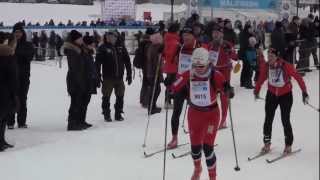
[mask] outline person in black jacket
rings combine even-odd
[[[55,31],[51,31],[50,34],[48,42],[49,48],[49,60],[51,60],[55,59],[55,52],[57,44],[56,39],[56,35]]]
[[[101,76],[101,65],[102,67],[102,79],[103,77],[102,92],[103,95],[102,100],[102,109],[105,121],[109,122],[112,121],[110,114],[110,97],[113,90],[115,90],[116,100],[114,107],[115,109],[115,121],[121,121],[125,119],[122,116],[123,110],[125,87],[123,80],[124,70],[126,67],[126,74],[127,72],[126,80],[130,86],[132,79],[132,71],[131,67],[130,58],[126,48],[122,44],[117,32],[109,31],[104,37],[104,43],[98,48],[96,58],[96,68],[100,78]]]
[[[287,61],[286,58],[287,43],[285,37],[285,32],[283,27],[282,22],[278,21],[275,24],[275,28],[271,34],[271,43],[276,50],[280,52],[280,57]]]
[[[305,75],[306,72],[310,72],[311,70],[310,68],[309,70],[310,62],[310,57],[311,53],[316,41],[315,36],[314,30],[310,21],[308,18],[303,18],[305,19],[302,19],[300,27],[300,38],[302,42],[301,43],[299,50],[299,55],[300,55],[298,64],[297,65],[298,72],[302,75]],[[317,63],[315,60],[315,64]]]
[[[21,23],[17,23],[13,28],[13,33],[15,37],[17,40],[17,46],[15,50],[15,56],[17,61],[18,71],[18,78],[19,88],[18,95],[20,103],[20,108],[17,114],[17,118],[18,128],[27,128],[26,120],[27,118],[27,97],[29,89],[30,81],[30,76],[31,62],[34,56],[35,52],[35,50],[32,43],[26,41],[26,34],[23,27]],[[7,123],[8,121],[8,126],[9,130],[14,128],[15,120],[15,113],[12,113],[8,118]]]
[[[237,36],[232,26],[232,24],[230,20],[229,19],[225,19],[224,22],[224,31],[223,29],[224,37],[223,35],[224,39],[225,40],[229,42],[232,43],[233,46],[235,46],[237,42]]]
[[[238,53],[239,57],[239,59],[243,60],[243,67],[241,72],[240,81],[240,86],[248,89],[252,89],[253,87],[253,85],[247,82],[249,81],[247,81],[249,78],[249,73],[251,69],[251,64],[246,61],[245,62],[246,57],[246,53],[245,53],[249,48],[249,38],[253,36],[254,36],[252,27],[250,24],[246,24],[243,30],[242,32],[241,30],[239,37],[240,49]]]
[[[6,122],[7,118],[6,117],[14,111],[18,110],[19,103],[18,96],[18,86],[17,67],[14,55],[15,46],[16,44],[12,34],[5,33],[0,31],[0,152],[8,148],[12,148],[14,146],[7,143],[5,139]],[[9,38],[13,40],[9,43]]]
[[[68,120],[68,124],[67,131],[74,131],[83,130],[91,127],[91,124],[86,123],[85,118],[88,104],[92,95],[89,92],[89,87],[88,72],[87,67],[88,68],[86,61],[87,60],[84,52],[82,48],[83,43],[82,34],[75,30],[73,30],[69,33],[68,40],[63,44],[64,53],[67,57],[68,63],[67,84],[67,88],[68,92],[71,97],[71,102],[69,110]]]

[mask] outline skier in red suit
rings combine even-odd
[[[202,151],[204,152],[210,180],[216,180],[216,157],[214,151],[214,144],[220,120],[220,111],[217,102],[217,94],[219,93],[222,95],[231,93],[229,84],[221,73],[213,69],[210,61],[209,60],[209,52],[204,48],[198,48],[194,50],[191,59],[192,63],[192,67],[190,71],[188,71],[177,77],[177,80],[173,84],[171,88],[171,92],[174,93],[187,89],[189,95],[188,100],[189,105],[188,114],[188,125],[190,133],[191,150],[194,166],[194,171],[191,180],[199,180],[202,170],[201,163]]]
[[[258,99],[260,90],[263,83],[268,79],[268,89],[266,97],[265,112],[266,113],[263,131],[264,137],[263,139],[264,143],[264,147],[262,148],[262,152],[267,153],[270,151],[271,141],[272,125],[276,109],[277,109],[278,105],[280,106],[281,114],[281,118],[284,130],[285,138],[285,143],[284,154],[291,153],[292,151],[291,147],[293,143],[293,134],[290,119],[291,108],[293,103],[292,87],[291,78],[292,77],[297,81],[299,86],[302,91],[302,99],[304,104],[308,103],[308,95],[307,91],[306,86],[303,79],[296,70],[293,65],[288,63],[279,57],[279,51],[271,47],[268,52],[268,62],[260,63],[260,70],[259,78],[256,84],[254,92],[255,98]]]
[[[236,61],[238,58],[237,54],[234,48],[233,47],[232,43],[223,40],[223,27],[221,27],[217,24],[213,24],[212,31],[212,40],[207,46],[207,47],[209,51],[209,59],[213,65],[215,69],[222,73],[228,83],[230,84],[232,67],[232,60]],[[221,102],[222,114],[221,121],[219,125],[219,128],[226,128],[226,120],[228,109],[228,97],[222,94],[221,98]]]

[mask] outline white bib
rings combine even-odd
[[[209,50],[209,59],[211,63],[212,63],[215,67],[217,63],[219,58],[219,51],[215,51],[211,50],[210,52]]]
[[[210,106],[212,104],[211,101],[210,87],[210,83],[208,79],[207,81],[190,81],[190,97],[191,103],[197,106],[204,107]]]
[[[277,68],[273,69],[269,68],[269,76],[268,78],[269,84],[275,87],[284,87],[286,83],[285,84],[283,73],[283,69],[281,68]]]
[[[190,70],[191,68],[191,57],[192,55],[181,53],[180,52],[179,59],[178,72],[179,74],[183,74],[185,72]]]

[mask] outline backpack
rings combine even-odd
[[[135,56],[133,60],[133,63],[134,67],[139,68],[137,69],[142,69],[144,67],[145,55],[145,51],[144,51],[146,44],[141,44],[135,51]]]

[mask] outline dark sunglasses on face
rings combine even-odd
[[[203,65],[192,65],[193,68],[205,68],[205,66]]]

